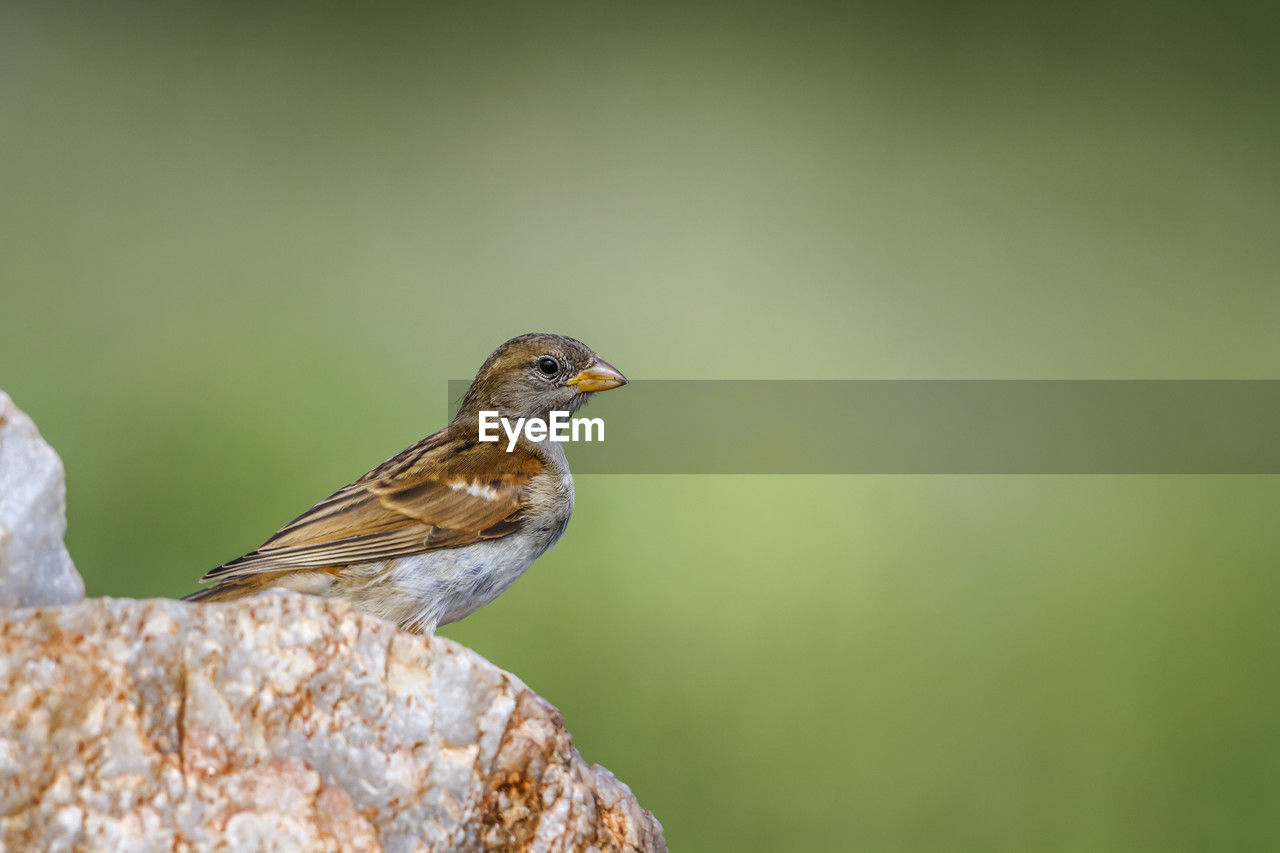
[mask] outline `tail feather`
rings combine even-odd
[[[275,586],[277,578],[286,572],[276,572],[254,575],[225,581],[197,591],[183,597],[182,601],[199,602],[211,602],[230,601],[246,597]]]

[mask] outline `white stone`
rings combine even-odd
[[[574,748],[558,712],[516,678],[447,638],[411,636],[340,601],[277,592],[225,604],[98,599],[67,606],[16,610],[0,624],[0,787],[0,849],[199,849],[226,844],[233,849],[377,850],[665,850],[661,826],[606,769],[588,766]]]
[[[62,542],[66,526],[64,469],[56,452],[43,440],[31,419],[13,404],[9,396],[0,390],[0,606],[13,607],[63,604],[84,598],[83,584]]]

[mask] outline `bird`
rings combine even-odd
[[[257,549],[208,572],[199,580],[216,584],[184,597],[189,602],[229,602],[275,587],[343,600],[414,633],[433,634],[439,626],[460,620],[497,598],[563,536],[573,510],[574,486],[562,442],[531,440],[523,430],[508,450],[509,441],[480,441],[480,413],[496,412],[513,423],[519,418],[548,420],[551,411],[575,412],[594,394],[629,384],[624,375],[578,340],[557,334],[530,332],[503,343],[485,359],[451,422],[327,497],[276,532]]]

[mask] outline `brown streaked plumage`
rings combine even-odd
[[[319,503],[277,532],[256,550],[210,571],[201,580],[218,584],[187,596],[190,601],[224,601],[279,587],[344,599],[411,630],[431,632],[439,625],[460,619],[497,597],[541,554],[554,545],[568,523],[573,501],[572,479],[560,443],[529,441],[522,433],[511,453],[503,443],[479,442],[477,417],[482,410],[498,411],[502,418],[548,418],[550,410],[576,411],[592,393],[626,384],[626,378],[578,341],[566,337],[540,333],[520,336],[500,346],[486,359],[452,422]]]

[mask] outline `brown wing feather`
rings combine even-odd
[[[544,467],[537,457],[522,452],[506,453],[493,444],[480,444],[462,430],[446,429],[429,437],[379,466],[356,482],[334,493],[277,532],[260,548],[207,573],[201,581],[230,579],[272,571],[325,567],[402,556],[506,535],[514,530],[525,501],[526,487]]]

